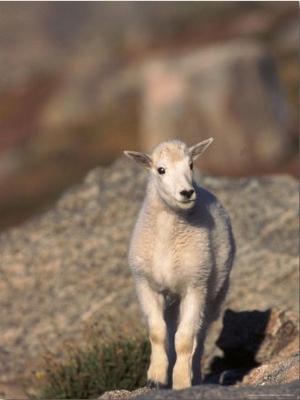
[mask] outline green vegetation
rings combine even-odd
[[[35,372],[35,384],[37,391],[37,396],[32,398],[55,399],[80,399],[97,398],[106,391],[120,389],[132,390],[146,385],[146,373],[149,361],[150,351],[149,341],[145,335],[141,334],[137,337],[113,334],[110,338],[95,334],[96,332],[92,331],[87,334],[86,343],[82,345],[74,341],[64,344],[62,351],[62,359],[59,359],[47,349],[38,372]]]

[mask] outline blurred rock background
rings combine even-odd
[[[108,165],[122,154],[123,149],[147,150],[160,139],[179,136],[190,144],[213,135],[216,140],[211,152],[202,159],[201,168],[216,175],[241,176],[274,172],[287,172],[298,178],[298,29],[299,2],[282,2],[48,2],[0,2],[0,230],[19,223],[33,214],[49,207],[64,189],[82,180],[88,170],[97,165]]]

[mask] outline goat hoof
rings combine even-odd
[[[156,381],[158,382],[149,379],[148,381],[147,379],[147,387],[150,389],[159,389],[163,388],[163,386],[160,382]]]
[[[155,382],[151,380],[147,380],[147,388],[152,389],[156,388]]]

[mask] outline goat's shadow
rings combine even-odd
[[[249,370],[260,365],[255,358],[265,338],[265,333],[272,310],[260,311],[253,311],[237,312],[227,309],[224,314],[223,319],[223,328],[215,344],[223,351],[224,357],[214,357],[210,364],[210,372],[203,378],[203,383],[216,383],[226,385],[232,385],[242,380]]]

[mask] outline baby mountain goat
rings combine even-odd
[[[140,304],[147,321],[151,345],[151,360],[147,375],[149,386],[167,386],[179,389],[202,383],[200,363],[206,331],[210,323],[218,317],[219,310],[228,290],[230,271],[233,263],[235,248],[229,217],[221,204],[213,194],[198,186],[193,180],[193,162],[208,146],[214,139],[208,139],[189,148],[181,141],[173,140],[162,142],[156,146],[151,155],[130,151],[123,152],[140,165],[148,169],[150,173],[146,195],[135,226],[130,245],[129,260]]]

